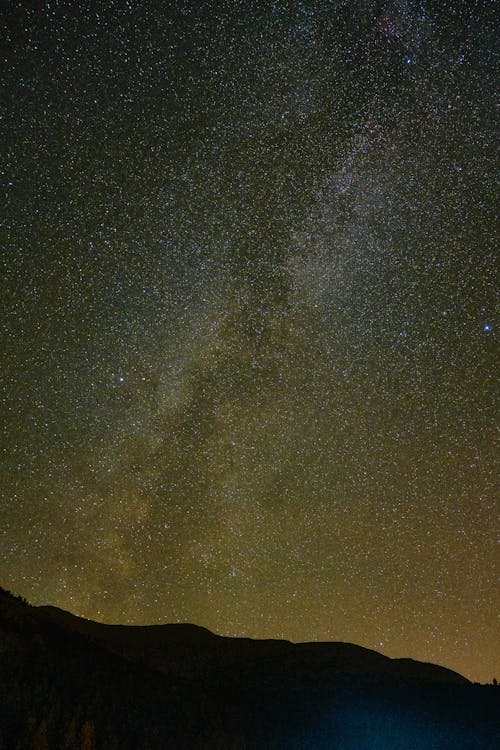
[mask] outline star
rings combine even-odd
[[[50,22],[29,10],[33,3],[5,3],[1,77],[7,105],[2,122],[3,213],[0,422],[2,429],[0,584],[39,604],[51,604],[110,622],[189,621],[226,635],[351,641],[385,653],[442,663],[475,680],[490,681],[498,660],[494,613],[494,436],[495,306],[496,131],[491,69],[495,30],[489,3],[444,3],[290,2],[206,3],[184,0],[174,13],[169,4],[168,3],[50,3]]]

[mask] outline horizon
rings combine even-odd
[[[452,667],[440,662],[432,662],[409,655],[394,655],[387,653],[383,650],[366,646],[362,644],[346,640],[329,639],[325,640],[316,639],[295,641],[283,636],[273,636],[241,634],[236,635],[228,633],[215,632],[206,626],[197,622],[163,620],[156,622],[128,622],[106,621],[88,618],[81,614],[50,604],[33,604],[20,595],[3,588],[3,591],[31,607],[54,610],[67,614],[82,620],[100,625],[106,625],[120,627],[142,628],[167,626],[174,625],[187,626],[206,631],[217,637],[232,639],[242,639],[260,641],[265,641],[269,640],[288,643],[295,645],[315,643],[320,644],[339,644],[351,646],[364,650],[375,652],[392,660],[407,660],[425,664],[431,664],[461,675],[474,684],[488,685],[493,683],[495,676],[493,675],[489,681],[481,682],[472,679],[467,675],[460,672]]]

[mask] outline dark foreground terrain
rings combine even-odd
[[[304,643],[223,638],[194,625],[134,627],[97,624],[51,607],[32,607],[0,588],[0,750],[265,750],[493,750],[499,747],[500,688],[472,684],[458,674],[435,665],[387,657],[361,647],[342,643]]]

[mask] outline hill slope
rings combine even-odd
[[[393,658],[347,643],[295,643],[219,637],[204,628],[187,624],[138,627],[98,624],[52,607],[32,607],[0,589],[0,748],[12,750],[177,750],[248,749],[313,750],[404,750],[421,748],[486,750],[497,747],[500,691],[490,686],[471,685],[464,677],[440,666]]]

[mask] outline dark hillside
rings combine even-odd
[[[438,666],[404,659],[396,660],[348,643],[314,643],[294,644],[284,641],[258,641],[220,637],[192,624],[136,627],[96,624],[51,607],[35,608],[2,590],[0,594],[0,749],[5,750],[206,750],[232,748],[286,750],[419,750],[489,750],[497,747],[500,691],[492,686],[471,685],[464,677]]]

